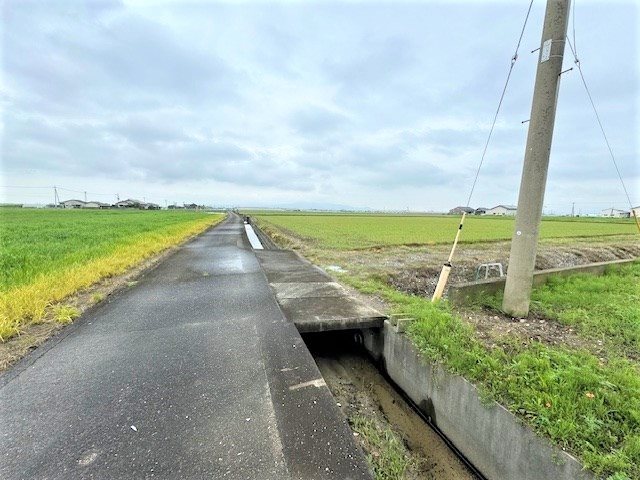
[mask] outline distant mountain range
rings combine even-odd
[[[292,210],[305,210],[340,211],[372,211],[372,209],[368,207],[356,207],[348,205],[319,202],[291,202],[293,203],[278,204],[266,206],[253,206],[250,208],[256,208]]]

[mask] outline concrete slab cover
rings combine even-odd
[[[312,269],[304,269],[285,271],[270,271],[265,269],[265,273],[268,279],[271,284],[278,283],[303,283],[310,282],[314,283],[321,282],[332,282],[333,280],[326,274],[318,270]]]
[[[284,298],[279,300],[282,310],[286,317],[303,331],[311,331],[314,324],[318,324],[318,331],[327,330],[332,326],[338,329],[380,327],[386,317],[378,312],[366,306],[347,296],[341,297],[305,298]]]
[[[387,318],[380,313],[348,296],[340,297],[298,298],[285,298],[281,300],[280,305],[285,313],[285,315],[291,314],[290,319],[294,320],[308,318]]]
[[[340,284],[333,282],[304,282],[302,283],[272,283],[271,285],[275,292],[278,300],[289,298],[307,298],[330,297],[339,297],[348,295],[346,291]]]
[[[276,272],[306,269],[304,268],[313,269],[317,268],[311,263],[302,257],[294,251],[290,250],[264,250],[260,252],[256,252],[256,256],[259,260],[265,270],[271,272]]]
[[[284,250],[262,250],[256,254],[286,318],[296,326],[300,332],[316,332],[332,330],[371,328],[380,328],[386,317],[350,296],[346,290],[321,269],[310,262],[296,252]]]

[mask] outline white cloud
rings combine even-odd
[[[299,3],[102,1],[82,2],[7,2],[2,11],[2,182],[38,185],[57,183],[98,192],[131,189],[130,194],[160,201],[166,196],[190,196],[199,202],[226,204],[324,202],[383,208],[445,209],[465,201],[485,140],[526,8],[511,2]],[[640,103],[638,60],[638,3],[580,2],[576,13],[579,55],[635,203],[640,203],[640,166],[638,162],[638,110]],[[569,197],[592,202],[619,202],[621,190],[575,70],[563,76],[549,178],[548,204],[566,205]],[[515,202],[525,140],[535,69],[535,56],[527,53],[539,44],[542,5],[535,5],[481,177],[474,203],[487,205]],[[5,200],[20,200],[20,190],[3,192]]]

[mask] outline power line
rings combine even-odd
[[[83,191],[65,188],[63,187],[56,187],[60,190],[62,190],[75,193],[85,194],[101,196],[114,196],[115,194],[100,193],[85,191],[83,189]]]
[[[80,194],[84,195],[85,201],[87,200],[87,195],[107,197],[116,197],[119,202],[119,195],[115,193],[102,193],[79,190],[56,186],[55,185],[46,187],[42,186],[7,185],[2,185],[0,189],[6,190],[11,189],[20,189],[53,190],[54,192],[54,203],[57,204],[60,202],[59,196],[59,192],[67,192]],[[44,193],[32,194],[23,193],[20,195],[24,197],[33,196],[38,196],[43,197],[48,195]]]
[[[575,16],[576,4],[576,0],[573,0],[571,8],[572,16],[572,25],[573,43],[575,50],[575,55],[577,55],[576,30],[575,32]]]
[[[514,54],[511,59],[511,63],[503,89],[500,98],[485,145],[483,151],[479,165],[475,175],[466,205],[467,208],[470,205],[472,196],[476,186],[482,166],[484,162],[486,154],[497,120],[506,92],[514,66],[518,58],[518,53],[532,7],[533,3],[533,0],[531,0],[527,12],[522,28],[515,50]]]
[[[50,190],[54,188],[65,191],[69,192],[78,193],[84,194],[85,193],[92,195],[105,196],[113,196],[116,194],[108,193],[100,193],[87,191],[81,190],[83,191],[63,187],[49,186],[43,187],[45,186],[26,186],[6,185],[2,185],[0,188],[7,189],[33,189]]]
[[[34,193],[30,194],[21,194],[21,197],[40,198],[50,198],[50,193]]]
[[[633,208],[632,202],[622,176],[609,141],[604,128],[594,101],[589,89],[584,75],[582,70],[580,61],[577,56],[574,46],[567,35],[567,40],[571,51],[574,57],[574,62],[578,69],[581,79],[594,113],[601,132],[604,139],[612,161],[623,189],[629,204],[629,209]]]
[[[474,179],[466,205],[467,209],[468,208],[479,177],[480,171],[484,162],[486,154],[498,117],[506,92],[514,66],[518,58],[518,53],[532,7],[534,1],[531,0],[527,12],[517,43],[514,54],[511,59],[511,63],[495,114],[492,123]],[[466,214],[466,209],[462,215],[450,254],[442,269],[431,301],[434,302],[440,299],[446,285],[451,268],[451,264],[463,227]]]

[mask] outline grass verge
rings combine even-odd
[[[545,317],[575,328],[579,335],[591,342],[598,341],[606,346],[609,351],[620,356],[625,356],[633,360],[640,360],[640,261],[624,266],[612,266],[602,275],[578,274],[565,277],[551,277],[545,284],[534,289],[531,298],[531,312],[537,316]],[[496,295],[480,297],[475,304],[501,312],[503,297],[501,292]]]
[[[640,261],[623,267],[611,267],[603,276],[583,275],[551,278],[548,283],[534,290],[532,297],[532,308],[534,312],[567,325],[576,326],[578,334],[589,339],[599,339],[611,350],[634,359],[640,359]]]
[[[380,295],[393,306],[395,312],[417,318],[406,332],[421,352],[430,359],[441,362],[451,371],[464,376],[478,385],[484,395],[499,402],[525,421],[537,432],[548,437],[556,444],[580,458],[584,465],[598,475],[618,480],[640,478],[640,378],[637,364],[621,357],[611,356],[605,363],[586,351],[548,346],[535,341],[525,343],[506,340],[496,348],[488,349],[475,338],[473,328],[453,314],[446,303],[435,305],[425,298],[403,294],[388,286],[383,280],[374,278],[357,278],[344,276],[343,280],[365,293]]]

